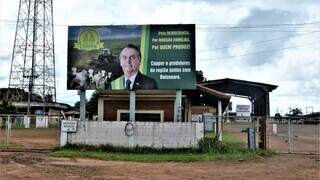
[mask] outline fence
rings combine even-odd
[[[282,118],[272,117],[250,117],[214,116],[211,131],[210,133],[215,132],[221,127],[221,132],[228,133],[244,143],[247,143],[247,129],[251,128],[255,130],[256,147],[259,147],[259,143],[261,143],[261,138],[259,133],[263,128],[260,127],[260,121],[266,120],[266,147],[276,152],[297,153],[314,153],[319,154],[320,140],[320,130],[319,117],[311,117],[307,118],[303,117],[286,117]],[[20,147],[25,148],[51,148],[57,146],[59,143],[59,126],[62,118],[59,116],[31,116],[28,118],[24,115],[19,115],[15,114],[9,115],[4,115],[0,114],[0,148]],[[223,139],[223,134],[217,132],[216,136]],[[206,124],[204,124],[204,129],[206,129]]]
[[[268,148],[274,150],[278,152],[301,153],[312,153],[319,154],[320,142],[320,138],[319,134],[320,130],[319,117],[308,118],[302,117],[292,117],[278,118],[272,117],[267,119],[267,134],[268,140],[267,142]]]
[[[261,143],[260,131],[263,129],[260,125],[260,121],[266,120],[266,148],[276,152],[293,153],[304,153],[319,154],[320,142],[320,135],[319,137],[320,130],[319,117],[307,117],[309,118],[301,117],[286,117],[282,118],[272,117],[225,117],[221,117],[223,120],[223,131],[231,134],[235,137],[244,142],[247,143],[247,129],[252,127],[255,131],[256,147]]]
[[[248,143],[248,136],[247,131],[248,133],[248,128],[252,129],[254,133],[254,141],[255,139],[254,149],[258,148],[259,146],[259,138],[260,140],[259,131],[259,122],[264,119],[266,118],[264,117],[250,117],[224,116],[220,116],[221,120],[222,124],[221,123],[223,135],[224,133],[225,135],[229,134],[236,139],[237,139],[245,144]],[[216,119],[219,119],[218,115],[217,117],[216,115]],[[222,142],[224,139],[224,137],[222,137]]]
[[[50,116],[36,115],[28,116],[21,114],[0,114],[0,148],[13,148],[36,149],[45,149],[52,148],[59,145],[59,129],[61,117],[56,115],[54,116]]]

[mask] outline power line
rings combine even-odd
[[[196,28],[201,29],[273,29],[277,28],[275,29],[282,28],[319,28],[320,26],[320,25],[306,26],[307,25],[303,26],[289,26],[283,25],[285,26],[229,26],[231,27],[225,26],[208,27],[199,27],[199,26]]]
[[[236,25],[236,26],[229,24],[230,25],[224,24],[219,24],[221,25],[216,24],[208,25],[214,27],[202,27],[204,28],[199,27],[199,29],[242,29],[261,28],[301,28],[319,28],[320,26],[320,21],[314,21],[316,22],[302,23],[296,23],[288,24],[290,23],[274,24],[260,24],[242,25]],[[313,26],[310,26],[311,25]]]
[[[59,100],[59,102],[68,103],[74,104],[74,103],[78,101],[67,101]]]
[[[225,49],[227,48],[241,46],[251,44],[257,44],[264,43],[277,40],[293,38],[295,37],[307,35],[312,34],[318,32],[320,32],[320,31],[312,31],[314,32],[305,33],[295,34],[297,35],[284,36],[271,39],[264,40],[251,42],[247,43],[240,42],[231,44],[232,45],[220,47],[211,49],[201,50],[197,50],[197,52],[201,52],[212,51],[216,50]]]
[[[320,25],[319,27],[313,27],[309,28],[305,27],[296,27],[276,28],[255,28],[247,29],[241,28],[237,29],[233,28],[204,28],[196,27],[196,30],[199,32],[216,32],[235,33],[268,33],[283,32],[281,33],[290,32],[296,32],[298,28],[300,32],[308,32],[313,31],[316,29],[320,29]],[[54,24],[53,26],[57,28],[58,27],[78,26],[99,26],[112,25],[116,26],[118,25],[122,25],[124,24],[105,23],[101,24],[101,23],[88,23],[84,24],[68,24],[70,25],[64,24]],[[1,24],[3,25],[15,27],[17,25],[15,24],[6,24],[0,23]]]
[[[290,26],[307,25],[320,24],[320,20],[318,21],[309,22],[295,23],[286,23],[270,24],[241,24],[243,25],[239,27],[245,27],[260,26],[258,27],[264,26],[262,27],[271,26]],[[197,23],[197,25],[208,25],[221,26],[225,26],[234,27],[234,24],[228,24],[224,23],[218,24],[200,23]]]
[[[314,42],[310,43],[297,46],[293,46],[284,48],[274,49],[262,51],[250,53],[240,54],[242,55],[226,56],[214,58],[200,59],[196,60],[198,61],[211,61],[225,59],[237,58],[238,57],[254,55],[258,54],[262,54],[270,52],[282,51],[283,50],[295,48],[308,46],[316,44],[319,44],[320,42]]]
[[[62,99],[70,97],[79,96],[76,94],[74,95],[70,95],[62,97],[57,98],[59,99]]]
[[[310,26],[308,27],[311,28],[320,28],[320,21],[316,21],[312,22],[294,23],[290,23],[270,24],[250,24],[244,25],[224,24],[200,24],[202,23],[196,24],[198,29],[241,29],[260,28],[307,28],[304,26]],[[118,25],[113,22],[106,22],[102,23],[88,23],[85,25],[93,25],[91,26],[98,25],[96,26],[109,24],[112,25]],[[4,19],[0,19],[0,22],[16,23],[17,22],[16,20]],[[63,24],[54,24],[54,26],[69,26],[71,25]],[[200,27],[202,26],[214,26],[212,27]],[[314,25],[312,26],[309,25]]]

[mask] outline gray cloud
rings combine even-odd
[[[263,28],[244,28],[226,29],[225,31],[219,32],[212,36],[210,41],[213,42],[213,47],[226,46],[231,45],[238,42],[248,42],[263,41],[271,39],[275,39],[279,37],[287,37],[296,34],[296,29],[281,28],[277,28],[267,27]],[[261,53],[255,54],[253,53],[283,48],[285,43],[290,39],[281,39],[267,42],[263,43],[254,43],[249,46],[243,46],[243,48],[250,47],[245,53],[239,53],[242,54],[253,54],[255,55],[242,56],[241,58],[246,64],[253,66],[260,66],[265,64],[274,62],[281,53],[281,51],[270,51],[265,53]],[[293,19],[296,20],[298,15],[290,12],[277,10],[267,10],[253,9],[248,17],[240,21],[240,23],[236,26],[243,27],[255,27],[260,25],[271,24],[281,24],[285,23],[292,22]],[[231,55],[229,51],[230,49],[221,49],[221,53],[228,55]],[[236,47],[241,48],[241,45]]]
[[[0,54],[0,62],[4,62],[11,61],[11,54]]]
[[[0,81],[5,80],[7,77],[8,76],[0,76]]]
[[[197,53],[197,67],[204,71],[205,76],[213,79],[226,77],[263,82],[280,85],[269,97],[273,97],[272,107],[276,103],[286,109],[289,103],[294,101],[303,106],[312,104],[319,109],[319,96],[320,86],[317,80],[320,76],[319,65],[319,59],[306,61],[304,52],[294,53],[295,48],[284,52],[288,54],[296,54],[294,62],[292,56],[282,57],[282,51],[273,52],[249,56],[211,61],[198,61],[200,59],[223,57],[232,55],[240,50],[239,54],[276,49],[291,46],[288,38],[264,43],[256,43],[248,46],[248,42],[261,41],[298,34],[295,29],[286,33],[282,28],[280,32],[268,29],[233,29],[232,31],[224,29],[198,30],[206,25],[213,27],[219,24],[231,24],[237,26],[241,26],[253,24],[271,24],[294,23],[314,21],[319,21],[319,9],[317,5],[319,0],[283,0],[279,1],[269,0],[260,1],[244,0],[174,0],[152,1],[147,0],[135,1],[115,1],[105,0],[94,3],[83,0],[55,0],[54,5],[54,19],[56,24],[68,25],[87,24],[137,24],[160,23],[197,23],[197,46],[198,50],[218,48],[236,44],[238,46],[201,53]],[[56,59],[57,91],[63,97],[66,91],[67,37],[67,28],[63,26],[55,26]],[[0,52],[0,68],[6,67],[0,71],[0,80],[9,78],[3,75],[9,74],[11,55],[11,49],[8,53]],[[10,15],[6,19],[16,19],[17,11],[17,1],[8,1],[8,5],[16,11],[10,11]],[[297,45],[310,42],[303,35],[299,42],[292,43]],[[8,47],[7,42],[4,38],[0,38],[1,43]],[[13,40],[14,24],[10,30]],[[72,98],[78,101],[78,96],[70,97],[70,102]],[[297,81],[301,83],[294,86],[291,84]],[[2,83],[1,86],[7,86],[7,83]],[[261,32],[246,32],[257,30]]]

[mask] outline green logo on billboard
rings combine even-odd
[[[86,50],[88,51],[93,50],[98,50],[102,48],[104,43],[102,42],[100,42],[100,36],[98,32],[95,29],[91,28],[87,28],[80,32],[80,34],[78,40],[78,42],[74,44],[74,48],[76,48],[80,50]]]

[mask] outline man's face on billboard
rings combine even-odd
[[[139,54],[136,49],[126,47],[126,48],[123,49],[120,54],[120,65],[121,65],[125,76],[128,77],[132,76],[134,73],[138,72],[140,63],[140,59]]]

